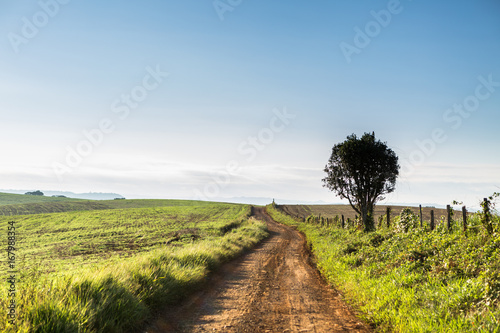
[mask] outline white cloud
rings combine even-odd
[[[415,169],[415,170],[411,175],[407,176],[403,174],[400,178],[407,182],[438,182],[461,183],[500,183],[500,165],[492,164],[464,164],[430,163]]]

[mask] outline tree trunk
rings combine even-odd
[[[361,216],[364,227],[364,231],[367,232],[375,231],[375,225],[373,217],[373,206],[364,205],[366,206],[360,206]]]

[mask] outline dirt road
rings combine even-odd
[[[297,231],[272,221],[263,208],[255,207],[254,215],[268,223],[270,237],[254,250],[239,259],[224,266],[210,281],[211,287],[195,295],[178,310],[167,314],[147,331],[148,333],[171,332],[351,332],[369,332],[366,326],[350,312],[337,293],[326,286],[315,269],[309,265],[310,258],[304,239]]]

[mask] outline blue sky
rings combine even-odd
[[[109,192],[117,192],[128,197],[187,198],[272,197],[293,200],[339,202],[338,198],[322,187],[323,170],[333,145],[344,140],[347,135],[373,131],[397,153],[403,166],[396,190],[386,201],[448,204],[455,199],[474,206],[483,197],[500,190],[500,157],[498,129],[500,120],[500,2],[496,1],[286,1],[113,1],[44,0],[19,2],[9,1],[0,3],[0,110],[1,188]]]

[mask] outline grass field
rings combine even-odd
[[[346,300],[362,311],[362,316],[375,325],[379,331],[412,332],[500,332],[500,253],[499,218],[495,217],[497,233],[488,236],[476,215],[469,218],[470,229],[466,235],[457,222],[450,232],[442,225],[432,232],[426,228],[417,227],[405,233],[392,228],[383,227],[372,233],[366,233],[353,228],[323,227],[317,224],[304,223],[268,205],[268,212],[278,222],[294,226],[304,233],[317,259],[317,264],[324,277],[345,295]]]
[[[4,193],[0,192],[0,206],[4,205],[15,204],[39,203],[58,202],[73,202],[82,201],[82,199],[77,199],[61,197],[52,197],[44,196],[28,195],[16,194]]]
[[[202,285],[206,275],[220,264],[254,245],[266,236],[265,224],[249,218],[251,207],[244,205],[172,200],[139,200],[75,201],[65,202],[49,202],[38,205],[35,209],[50,209],[61,204],[82,210],[57,213],[20,215],[0,217],[0,230],[7,236],[8,225],[16,225],[16,264],[19,277],[17,285],[18,332],[120,332],[137,330],[160,306],[177,302],[189,292]],[[7,308],[6,285],[0,289],[0,308]],[[0,323],[0,331],[15,332],[3,319]],[[7,237],[1,237],[0,248],[7,248]],[[23,203],[24,207],[36,203]]]
[[[142,200],[135,199],[125,200],[88,200],[67,198],[24,195],[0,193],[0,216],[26,215],[31,214],[43,214],[61,212],[97,210],[113,209],[136,208],[183,206],[202,206],[210,203],[201,201],[177,200],[154,199]]]

